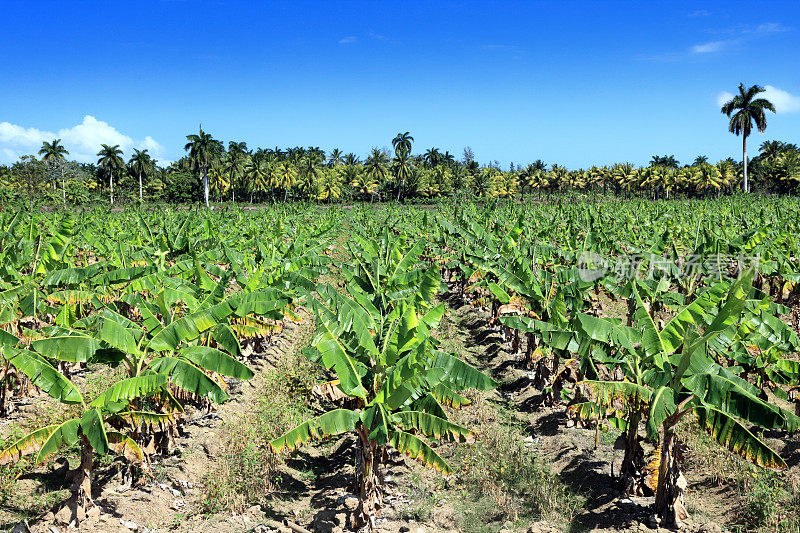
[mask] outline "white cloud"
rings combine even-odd
[[[793,95],[788,92],[770,85],[764,85],[765,92],[759,94],[758,97],[765,98],[774,104],[777,114],[791,113],[800,112],[800,96]],[[717,105],[721,107],[735,96],[731,93],[726,91],[718,94],[716,100]]]
[[[90,115],[86,115],[81,123],[70,128],[64,128],[55,133],[31,127],[27,128],[7,122],[0,122],[0,162],[9,163],[26,154],[37,153],[43,142],[61,138],[63,146],[70,152],[69,158],[82,162],[96,162],[97,154],[102,144],[119,145],[127,158],[131,155],[133,148],[147,149],[156,160],[163,154],[163,147],[151,137],[147,136],[142,140],[137,140],[116,130],[113,126]]]
[[[355,36],[348,36],[343,38],[338,41],[338,44],[348,44],[357,42],[358,38]]]
[[[696,54],[712,53],[717,52],[722,50],[729,45],[733,41],[727,41],[723,40],[721,41],[714,41],[698,45],[693,46],[691,49],[692,52]]]
[[[765,92],[760,95],[772,102],[775,107],[777,113],[794,113],[800,111],[800,96],[793,95],[786,91],[782,90],[770,85],[765,85]]]
[[[22,147],[37,147],[41,144],[43,136],[47,136],[52,137],[53,134],[41,131],[35,128],[30,128],[26,129],[20,126],[14,125],[3,121],[0,125],[0,143],[5,144]],[[4,148],[4,152],[9,149]]]
[[[719,93],[716,100],[717,106],[721,108],[724,104],[731,100],[734,96],[735,95],[729,92],[725,91],[720,93]]]
[[[161,145],[150,136],[147,136],[141,141],[139,149],[147,149],[151,153],[159,153],[164,149]]]

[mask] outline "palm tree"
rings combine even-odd
[[[441,160],[442,155],[436,147],[434,147],[427,150],[423,156],[425,161],[429,166],[429,167],[433,167],[437,165]]]
[[[708,163],[708,157],[704,155],[699,155],[701,156],[697,156],[692,164],[693,167],[701,166],[702,165]]]
[[[344,173],[344,179],[355,189],[356,193],[362,197],[370,197],[371,201],[374,201],[374,194],[377,188],[377,185],[373,179],[366,173],[365,173],[360,165],[346,165]]]
[[[666,156],[668,155],[662,156],[655,155],[651,157],[650,166],[661,166],[669,168],[676,168],[680,165],[676,158],[672,155]]]
[[[223,195],[231,185],[229,180],[225,179],[225,174],[222,168],[212,167],[209,171],[210,190],[218,193],[218,201],[222,202],[222,197]]]
[[[445,151],[445,153],[441,155],[441,160],[440,162],[451,168],[456,163],[454,155],[449,152],[450,151]]]
[[[201,126],[197,135],[191,134],[186,137],[189,142],[185,145],[184,149],[189,152],[190,167],[193,171],[200,170],[203,179],[204,199],[207,208],[209,205],[209,193],[208,170],[211,165],[212,161],[219,157],[220,153],[224,150],[222,143],[214,138],[209,134],[203,131]]]
[[[377,148],[373,148],[369,156],[366,161],[365,168],[366,174],[374,183],[379,184],[386,180],[387,174],[388,157],[385,152]]]
[[[613,181],[615,186],[615,190],[618,192],[623,188],[630,190],[637,179],[637,173],[633,164],[629,163],[624,163],[622,164],[616,164],[612,171]]]
[[[399,201],[401,193],[407,181],[411,174],[412,169],[409,157],[414,139],[408,131],[404,133],[398,133],[392,141],[396,156],[394,163],[394,167],[396,179],[400,181],[396,200]]]
[[[760,160],[764,162],[773,162],[786,150],[786,144],[783,142],[774,140],[772,141],[764,141],[760,147]]]
[[[739,86],[739,93],[721,107],[721,112],[725,114],[730,118],[729,131],[737,136],[741,134],[743,138],[743,188],[745,192],[749,192],[747,165],[746,141],[751,132],[754,121],[758,131],[763,133],[767,127],[765,109],[775,113],[775,107],[770,101],[764,98],[755,98],[758,94],[766,90],[756,84],[746,89],[743,83]]]
[[[326,200],[330,202],[341,197],[341,184],[342,180],[340,172],[340,169],[335,168],[331,169],[326,169],[323,173],[323,177],[320,184],[320,194],[319,199]]]
[[[738,169],[738,164],[729,158],[730,159],[719,161],[715,166],[719,172],[722,180],[722,186],[727,189],[732,189],[737,179]]]
[[[705,194],[712,192],[719,194],[724,183],[723,174],[717,166],[706,163],[697,166],[692,175],[692,181],[697,190]]]
[[[398,191],[396,201],[400,201],[400,196],[408,180],[411,176],[413,169],[412,165],[410,161],[409,154],[405,151],[400,151],[393,162],[393,168],[396,180],[399,181]]]
[[[44,141],[42,147],[39,151],[39,155],[42,155],[42,160],[47,162],[54,166],[64,160],[66,155],[70,155],[64,146],[60,144],[61,140],[59,139],[55,139],[50,143]],[[61,169],[62,179],[62,198],[65,209],[66,207],[65,182],[64,169],[62,165]],[[53,186],[55,190],[56,186],[54,182]]]
[[[235,188],[238,178],[242,177],[244,169],[250,158],[250,154],[246,151],[242,152],[238,151],[233,151],[229,148],[228,156],[223,164],[223,169],[228,175],[228,182],[230,186],[232,194],[231,201],[235,203]]]
[[[312,197],[317,189],[317,184],[320,179],[322,170],[322,159],[318,154],[311,152],[304,157],[301,162],[302,181],[300,185],[302,190],[310,197]],[[286,200],[286,195],[284,198],[284,203]]]
[[[412,145],[414,139],[408,131],[404,133],[398,133],[392,141],[392,144],[398,157],[401,153],[410,154]]]
[[[149,154],[147,149],[142,150],[134,149],[134,153],[129,162],[129,167],[134,174],[138,175],[139,187],[139,198],[141,202],[143,198],[143,176],[150,177],[156,168],[153,161]]]
[[[297,171],[294,165],[288,162],[282,162],[277,168],[274,174],[274,178],[273,185],[277,188],[283,189],[284,195],[284,202],[286,202],[288,198],[288,192],[297,182]]]
[[[342,163],[343,163],[343,158],[342,151],[338,148],[332,149],[332,151],[328,159],[328,165],[331,167],[335,167]]]
[[[108,173],[110,190],[110,202],[113,206],[114,200],[114,195],[113,182],[114,174],[124,168],[125,164],[121,156],[123,153],[118,145],[110,146],[106,144],[102,144],[101,149],[98,153],[98,166],[103,170]]]
[[[247,146],[246,142],[229,141],[228,146],[228,153],[231,154],[240,155],[248,153]]]
[[[253,195],[256,190],[265,191],[270,182],[270,166],[263,157],[258,157],[258,154],[255,154],[246,161],[243,167],[243,173],[247,181],[247,188],[250,192],[250,203],[253,204]]]

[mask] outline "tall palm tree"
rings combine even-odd
[[[113,206],[114,200],[114,184],[113,179],[115,173],[119,173],[125,166],[124,160],[121,157],[123,153],[118,145],[110,146],[106,144],[101,144],[101,150],[97,153],[98,159],[98,166],[109,175],[110,198],[110,202]]]
[[[405,133],[398,133],[392,141],[396,157],[393,164],[396,178],[400,183],[396,200],[400,200],[401,193],[407,181],[411,174],[412,168],[410,162],[409,157],[414,139],[407,130]]]
[[[402,192],[408,180],[411,176],[413,169],[408,152],[404,151],[397,152],[397,156],[392,163],[395,178],[399,183],[396,201],[399,201]]]
[[[42,155],[42,160],[47,162],[54,166],[59,163],[64,161],[66,155],[70,155],[64,146],[60,144],[61,140],[59,139],[55,139],[49,143],[45,141],[39,151],[39,155]],[[64,166],[61,167],[62,181],[62,201],[66,209],[65,179]],[[54,181],[53,188],[55,189],[56,185]]]
[[[400,153],[410,154],[412,146],[414,139],[408,131],[404,133],[398,133],[392,141],[392,144],[395,150],[395,152],[399,158]]]
[[[222,143],[214,138],[209,134],[203,131],[201,126],[198,135],[192,134],[186,137],[189,142],[185,145],[184,149],[189,152],[190,168],[194,171],[199,170],[202,176],[204,193],[204,200],[207,208],[209,205],[209,193],[208,170],[214,160],[218,158],[221,153],[224,149]]]
[[[129,162],[129,166],[132,172],[136,175],[138,175],[139,187],[139,198],[141,202],[143,199],[143,176],[148,177],[152,176],[155,170],[155,166],[154,162],[148,153],[147,149],[142,150],[134,149],[134,153]]]
[[[721,112],[725,114],[730,118],[729,131],[737,136],[741,134],[743,139],[743,188],[745,192],[749,192],[749,188],[747,168],[747,160],[746,141],[751,132],[754,121],[759,132],[764,132],[767,126],[765,111],[769,110],[775,113],[775,107],[770,101],[764,98],[755,98],[758,94],[766,90],[756,84],[746,89],[743,83],[739,86],[739,93],[721,107]]]

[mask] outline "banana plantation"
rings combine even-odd
[[[96,205],[92,211],[4,209],[0,226],[0,445],[0,526],[15,531],[528,531],[800,531],[800,202],[793,196],[723,195],[738,181],[733,163],[594,169],[582,172],[532,166],[511,172],[436,161],[389,172],[385,154],[374,153],[362,172],[356,160],[313,167],[275,157],[268,170],[243,148],[218,164],[202,154],[203,131],[188,144],[188,170],[202,175],[207,195],[247,201],[255,193],[275,201],[257,210],[230,204],[217,209]],[[373,203],[379,191],[392,198],[447,195],[468,186],[476,193],[428,205]],[[367,202],[336,208],[324,204],[339,197],[344,183]],[[246,186],[235,177],[250,172],[265,185]],[[300,192],[318,202],[288,202]],[[398,139],[398,161],[411,151]],[[317,176],[306,189],[296,176]]]

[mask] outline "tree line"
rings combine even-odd
[[[227,146],[204,130],[187,136],[186,156],[162,168],[147,150],[136,149],[127,162],[119,145],[102,145],[94,165],[67,161],[69,153],[58,138],[43,144],[37,155],[24,156],[12,166],[0,166],[0,200],[25,199],[32,204],[40,198],[76,203],[95,201],[100,194],[108,197],[110,204],[121,201],[205,202],[269,202],[300,200],[329,203],[357,200],[376,201],[465,196],[505,198],[539,196],[563,190],[649,196],[655,199],[679,196],[701,197],[727,194],[741,187],[745,192],[754,187],[761,192],[793,193],[800,182],[800,149],[794,144],[775,140],[762,143],[756,156],[748,160],[746,140],[754,127],[762,133],[766,127],[765,111],[775,111],[771,102],[757,96],[764,88],[739,86],[739,93],[720,109],[729,119],[729,132],[743,136],[743,158],[741,163],[730,158],[712,164],[706,156],[698,156],[692,163],[681,165],[672,155],[654,155],[646,167],[625,163],[571,170],[556,163],[549,165],[540,160],[502,170],[497,162],[479,164],[468,146],[460,159],[435,147],[413,155],[414,139],[409,132],[399,133],[392,139],[391,148],[374,148],[363,158],[336,148],[328,153],[318,147],[262,148],[250,149],[245,142],[229,141]]]

